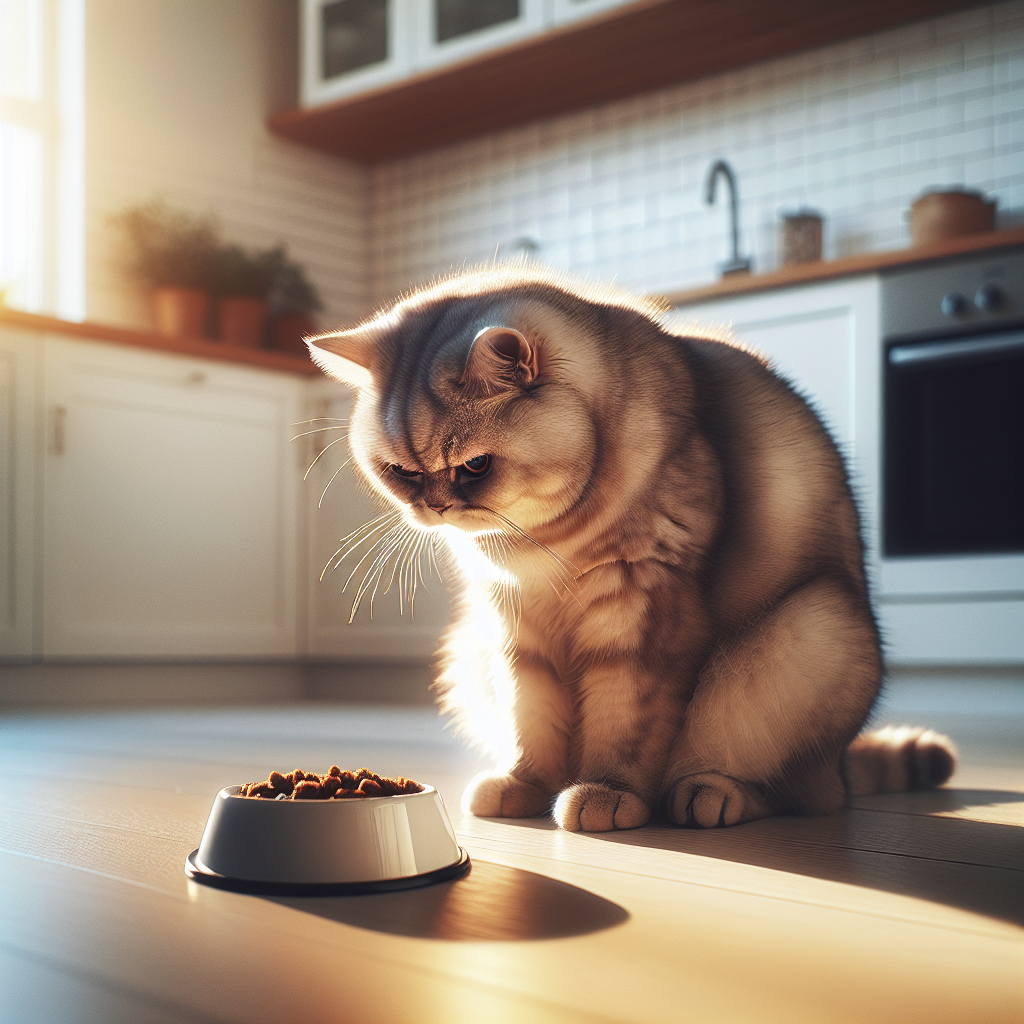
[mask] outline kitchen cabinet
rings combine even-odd
[[[36,376],[34,339],[30,332],[0,326],[0,658],[27,659],[33,654],[33,581],[35,573],[35,392]]]
[[[342,538],[380,514],[384,503],[371,495],[348,460],[347,423],[352,401],[346,389],[327,380],[310,383],[309,416],[318,418],[301,429],[328,428],[306,436],[305,460],[314,464],[306,479],[303,494],[307,525],[308,649],[311,657],[339,657],[361,661],[426,661],[436,652],[440,635],[450,617],[445,585],[431,568],[426,553],[421,557],[424,579],[418,587],[413,606],[401,595],[402,577],[391,577],[391,559],[372,602],[367,592],[353,621],[348,622],[359,582],[373,561],[373,554],[356,568],[377,534],[334,568]],[[346,580],[354,573],[346,590]]]
[[[297,523],[298,461],[287,440],[301,408],[301,380],[284,375],[50,336],[43,341],[43,401],[46,422],[41,525],[44,539],[40,573],[43,658],[237,658],[296,655]]]

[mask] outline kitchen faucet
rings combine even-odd
[[[717,160],[709,169],[704,182],[705,201],[709,206],[714,204],[718,177],[723,175],[728,185],[730,196],[730,214],[732,251],[731,258],[718,266],[722,276],[740,273],[749,273],[751,269],[751,260],[747,257],[740,258],[739,253],[738,194],[735,175],[730,165],[725,160]]]

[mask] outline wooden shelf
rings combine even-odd
[[[829,261],[818,261],[790,266],[764,274],[742,274],[726,277],[711,285],[666,294],[664,298],[675,307],[695,304],[726,297],[875,272],[884,269],[951,258],[994,249],[1024,246],[1024,227],[1011,230],[988,232],[900,250],[862,254]]]
[[[11,309],[0,306],[0,323],[36,331],[79,337],[202,358],[294,373],[304,376],[319,376],[322,372],[306,357],[281,351],[247,348],[202,338],[170,336],[102,324],[72,322]]]
[[[424,73],[334,103],[280,113],[269,120],[269,129],[277,135],[333,154],[369,163],[393,159],[517,124],[616,99],[975,5],[971,0],[842,0],[827,5],[819,0],[714,0],[640,0],[640,2],[444,68]]]

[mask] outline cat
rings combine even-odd
[[[415,529],[445,540],[460,568],[461,590],[454,622],[444,638],[435,686],[442,706],[498,752],[504,763],[470,782],[462,806],[473,815],[500,817],[552,815],[563,830],[603,831],[641,827],[659,810],[677,825],[723,827],[780,813],[826,814],[841,810],[850,795],[936,786],[952,775],[956,752],[946,737],[916,727],[859,735],[880,691],[883,659],[865,577],[858,516],[842,457],[810,405],[756,354],[714,332],[679,335],[665,326],[658,303],[570,280],[552,271],[507,265],[459,273],[405,297],[354,328],[309,339],[311,357],[327,374],[357,389],[348,438],[355,460],[371,486]]]

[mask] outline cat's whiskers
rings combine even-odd
[[[366,560],[371,557],[378,548],[389,545],[395,537],[402,535],[404,524],[399,523],[377,538],[362,556],[350,573],[342,589],[342,593],[346,591],[356,573]]]
[[[406,542],[411,529],[407,523],[401,523],[395,530],[395,537],[383,546],[365,574],[358,588],[351,611],[349,622],[353,622],[364,595],[372,587],[370,602],[370,615],[372,619],[373,603],[380,580],[392,556]],[[400,551],[396,559],[396,566],[401,556]]]
[[[324,447],[314,459],[304,474],[303,481],[307,479],[310,473],[322,456],[334,445],[347,439],[348,435],[347,433],[332,441]]]
[[[338,548],[328,561],[320,575],[321,583],[328,569],[336,569],[345,558],[370,538],[375,533],[385,529],[403,515],[400,511],[385,512],[357,528],[340,540]]]
[[[352,461],[355,456],[353,454],[340,466],[326,486],[318,502],[318,509],[322,507],[322,503],[325,497],[327,492],[337,477],[348,464]]]
[[[349,428],[347,422],[334,425],[325,426],[302,432],[293,436],[290,440],[295,441],[302,437],[308,436],[330,430],[341,430]],[[292,424],[294,426],[300,424]]]

